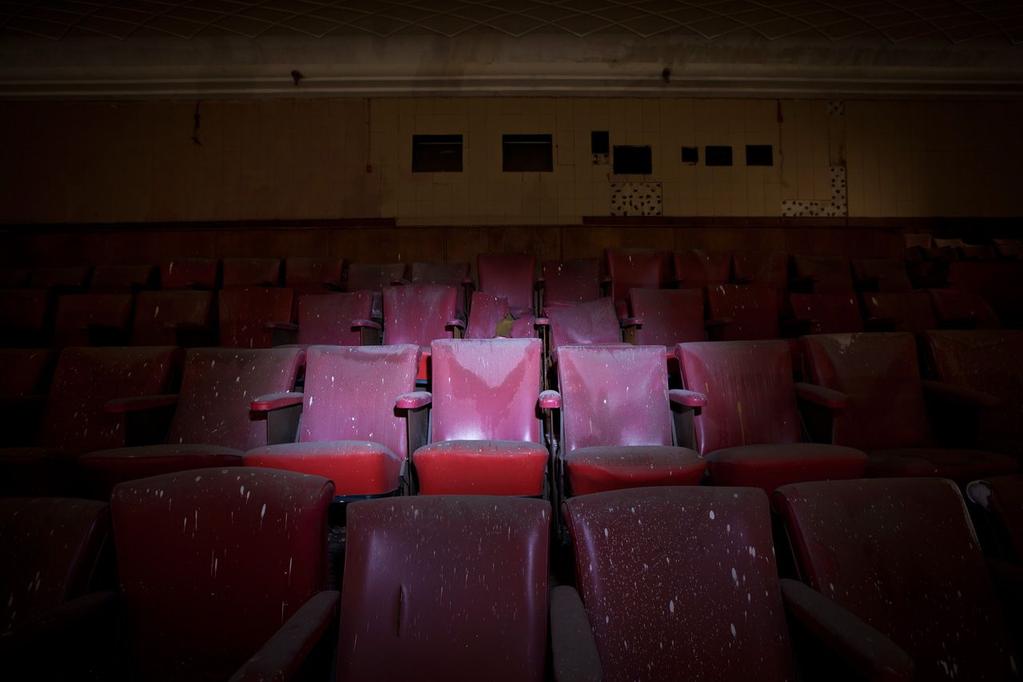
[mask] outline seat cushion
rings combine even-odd
[[[769,493],[779,486],[791,483],[806,481],[863,478],[868,456],[861,451],[853,448],[825,444],[807,443],[791,443],[787,444],[763,444],[726,448],[709,453],[706,458],[712,485],[760,487]]]
[[[118,448],[96,451],[81,456],[78,461],[94,491],[105,497],[116,484],[137,479],[195,469],[236,466],[242,465],[242,451],[220,446],[200,444],[163,444],[149,446]]]
[[[564,456],[570,490],[572,495],[579,495],[625,488],[662,485],[694,485],[699,483],[704,473],[706,462],[696,451],[686,448],[667,446],[592,446],[574,450]]]
[[[868,477],[915,477],[919,476],[948,478],[962,484],[984,476],[1014,473],[1019,470],[1018,460],[1010,456],[983,450],[927,448],[911,448],[907,449],[877,450],[869,453],[866,472]]]
[[[548,456],[546,448],[542,444],[526,441],[484,440],[450,440],[432,443],[415,451],[413,457],[421,494],[462,494],[538,496],[543,493],[544,477]]]
[[[321,476],[334,481],[336,496],[359,495],[378,495],[392,492],[399,488],[402,459],[385,445],[370,441],[339,440],[271,445],[250,450],[244,456],[244,465],[280,469]]]

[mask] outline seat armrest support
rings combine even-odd
[[[706,406],[708,399],[704,393],[683,389],[669,389],[669,399],[672,404],[688,408],[701,408]]]
[[[250,403],[250,410],[257,412],[267,412],[297,405],[302,405],[305,395],[301,392],[278,392],[259,396]]]
[[[803,382],[796,382],[795,385],[796,394],[798,399],[826,408],[833,412],[838,412],[846,408],[848,404],[848,396],[842,392],[822,386]]]

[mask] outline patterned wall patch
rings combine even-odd
[[[662,182],[610,182],[610,216],[662,216]]]
[[[831,189],[831,201],[821,201],[783,200],[781,206],[783,217],[843,217],[848,215],[847,182],[846,168],[842,166],[829,166]]]

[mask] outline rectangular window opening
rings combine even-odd
[[[463,172],[463,136],[458,133],[448,135],[413,135],[412,142],[412,172]]]
[[[608,154],[610,150],[609,139],[609,131],[591,131],[591,154]]]
[[[698,147],[691,147],[683,146],[681,149],[681,159],[682,163],[687,164],[694,165],[698,163],[699,159]]]
[[[613,152],[613,173],[617,175],[625,174],[648,175],[652,173],[652,151],[650,146],[635,146],[615,145]]]
[[[773,166],[773,149],[772,145],[746,145],[746,166]]]
[[[733,166],[732,147],[727,145],[709,145],[705,147],[705,162],[706,166]]]
[[[507,172],[553,172],[553,143],[551,134],[504,134],[502,141],[502,171]]]

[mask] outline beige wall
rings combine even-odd
[[[831,202],[833,167],[847,167],[849,216],[1021,215],[1023,208],[1015,160],[1023,154],[1023,103],[849,102],[840,108],[823,101],[668,99],[475,98],[425,99],[286,99],[201,102],[197,145],[193,139],[195,102],[184,101],[0,103],[0,188],[0,222],[78,222],[395,217],[400,224],[571,224],[584,215],[608,215],[610,180],[661,181],[665,216],[779,216],[784,202]],[[556,146],[553,173],[501,173],[500,137],[503,132],[553,132]],[[613,144],[652,144],[655,171],[651,177],[612,178],[609,166],[594,166],[589,151],[590,130],[610,130]],[[465,137],[464,174],[411,174],[412,133],[462,133]],[[736,166],[710,169],[701,163],[704,144],[733,144]],[[774,144],[775,167],[747,168],[744,164],[744,144]],[[679,162],[681,145],[700,146],[701,164],[687,167]]]

